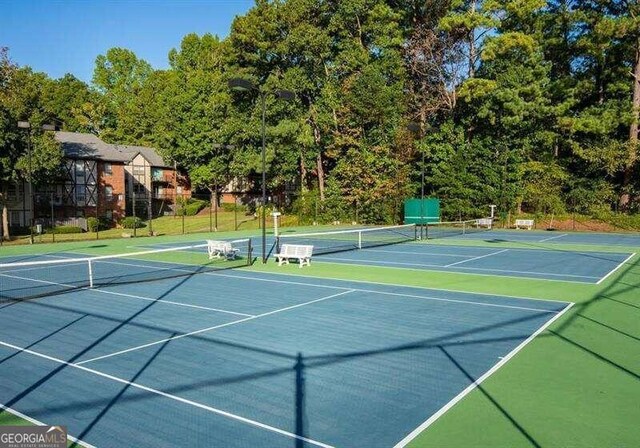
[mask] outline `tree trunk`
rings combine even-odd
[[[317,167],[318,183],[320,200],[324,202],[324,193],[325,187],[324,176],[324,172],[321,152],[319,152],[317,158]]]
[[[1,220],[2,218],[2,234],[0,234],[0,238],[3,238],[9,241],[10,237],[9,226],[8,212],[8,208],[6,203],[8,192],[8,186],[5,184],[3,184],[0,190],[0,203],[2,207]]]
[[[468,40],[469,38],[469,58],[468,63],[469,65],[468,70],[468,74],[469,78],[474,78],[475,74],[476,47],[475,44],[475,27],[469,31]],[[474,0],[471,3],[471,11],[474,15],[476,11],[476,1]]]
[[[300,153],[300,177],[301,189],[301,193],[305,193],[307,190],[306,178],[307,176],[307,171],[304,157],[303,150],[301,150]]]
[[[620,199],[619,204],[622,209],[627,208],[631,199],[628,190],[633,179],[634,170],[637,158],[639,130],[640,110],[640,37],[636,40],[635,63],[633,77],[633,92],[632,105],[633,111],[632,120],[629,131],[629,141],[628,158],[624,169],[622,186],[623,190]]]

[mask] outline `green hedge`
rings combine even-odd
[[[51,233],[60,234],[67,234],[82,233],[83,231],[84,230],[80,227],[74,226],[58,226],[54,228],[49,230]]]
[[[183,214],[187,216],[194,216],[198,214],[202,210],[208,206],[209,202],[204,200],[194,199],[192,198],[187,200],[185,204],[179,204],[178,215],[182,216]]]

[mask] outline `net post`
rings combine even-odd
[[[89,260],[87,260],[88,264],[89,284],[89,287],[92,288],[94,287],[93,277],[93,273],[92,262],[89,258]]]
[[[362,231],[359,231],[358,234],[358,249],[362,249]]]

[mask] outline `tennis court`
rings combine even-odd
[[[90,263],[82,256],[52,264],[4,267],[0,272],[3,299],[0,308],[0,377],[0,402],[7,407],[41,421],[65,422],[71,435],[90,445],[143,447],[190,444],[196,446],[402,446],[497,369],[571,306],[564,302],[273,274],[224,268],[224,260],[212,266],[183,263],[182,257],[207,257],[197,249],[132,257],[94,259]],[[88,287],[87,274],[93,278],[93,287]]]
[[[422,243],[408,243],[389,247],[367,248],[360,251],[321,255],[316,261],[354,264],[465,273],[480,275],[504,276],[587,283],[601,283],[635,254],[628,253],[559,251],[555,250],[480,247],[450,245],[430,245]]]

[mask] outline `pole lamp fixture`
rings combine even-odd
[[[231,90],[247,92],[248,91],[257,91],[260,97],[262,113],[261,130],[262,148],[261,152],[262,162],[262,213],[261,217],[262,239],[262,263],[267,263],[266,240],[266,135],[266,92],[249,80],[241,78],[233,78],[229,80],[228,85]],[[295,98],[295,93],[287,90],[278,90],[274,92],[276,99],[291,101]]]
[[[424,150],[421,150],[421,191],[420,214],[420,239],[422,240],[424,237],[424,200],[425,178],[425,154]],[[418,138],[422,138],[422,128],[420,124],[416,122],[409,122],[407,125],[407,129],[411,132]]]

